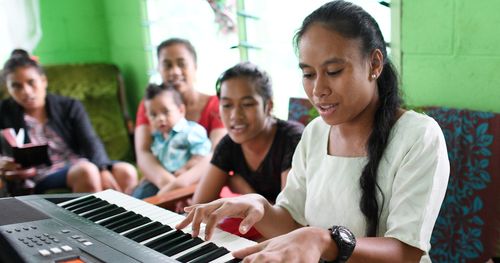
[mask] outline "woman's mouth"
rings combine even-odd
[[[232,132],[236,133],[240,133],[244,132],[245,128],[246,130],[247,125],[243,124],[239,124],[235,125],[231,125],[231,128],[230,128]]]
[[[320,115],[328,115],[334,112],[338,107],[339,103],[335,103],[329,104],[323,103],[321,104],[316,104],[316,108],[317,108]]]

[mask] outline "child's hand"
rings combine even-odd
[[[178,177],[182,174],[188,170],[184,167],[186,166],[183,167],[174,172],[174,176],[177,177]]]

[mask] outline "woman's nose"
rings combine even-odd
[[[313,95],[317,97],[323,97],[328,96],[331,92],[331,88],[326,78],[326,77],[319,75],[318,76],[315,82],[314,81]]]
[[[181,74],[182,70],[181,69],[178,65],[172,65],[169,69],[169,74],[174,75],[174,74],[177,75]]]
[[[232,108],[230,115],[231,119],[237,119],[241,117],[242,115],[242,108],[238,106],[234,107],[233,106],[233,110]]]
[[[21,93],[26,95],[30,95],[32,94],[34,89],[33,88],[31,85],[26,84],[22,84],[21,91]]]

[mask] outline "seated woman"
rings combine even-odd
[[[82,104],[78,101],[70,98],[47,93],[47,80],[42,67],[23,50],[15,50],[4,66],[3,73],[10,98],[0,101],[0,129],[13,128],[18,132],[22,127],[26,132],[26,142],[41,143],[48,143],[49,155],[52,166],[41,165],[27,169],[23,168],[12,159],[2,155],[0,161],[0,170],[4,176],[32,180],[35,184],[35,193],[42,193],[49,189],[70,187],[74,192],[94,192],[110,188],[126,193],[130,193],[137,183],[137,174],[135,168],[127,163],[110,161],[101,142],[93,129]]]
[[[272,116],[271,113],[273,106],[271,81],[268,74],[249,62],[235,65],[224,72],[218,80],[216,86],[218,96],[220,100],[220,109],[222,122],[228,131],[227,135],[221,139],[220,143],[216,146],[208,173],[203,177],[193,197],[193,204],[204,203],[218,199],[222,187],[228,184],[233,192],[241,194],[252,193],[259,193],[273,203],[285,183],[291,164],[293,153],[301,137],[303,126],[296,122],[283,121]],[[237,226],[233,230],[228,222],[220,226],[229,232],[238,233]]]
[[[186,106],[185,116],[187,120],[194,121],[204,127],[213,146],[215,146],[226,133],[219,115],[219,99],[215,96],[210,96],[195,90],[197,63],[197,55],[193,46],[188,40],[177,38],[172,38],[162,42],[157,48],[158,60],[158,69],[165,87],[170,84],[180,93]],[[207,169],[210,159],[210,155],[206,156],[197,164],[181,173],[173,174],[165,169],[151,151],[152,142],[150,121],[147,116],[144,101],[140,102],[136,116],[136,125],[134,136],[135,148],[138,166],[144,179],[134,191],[132,196],[142,199],[161,193],[167,192],[177,188],[191,185],[197,183],[200,177]]]

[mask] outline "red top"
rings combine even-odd
[[[207,134],[210,135],[210,132],[215,129],[224,127],[219,114],[219,101],[216,95],[212,95],[209,99],[201,113],[198,123],[202,126],[207,130]],[[150,123],[146,113],[145,105],[144,104],[144,100],[141,100],[140,104],[139,104],[136,116],[136,127],[143,125],[149,125]]]

